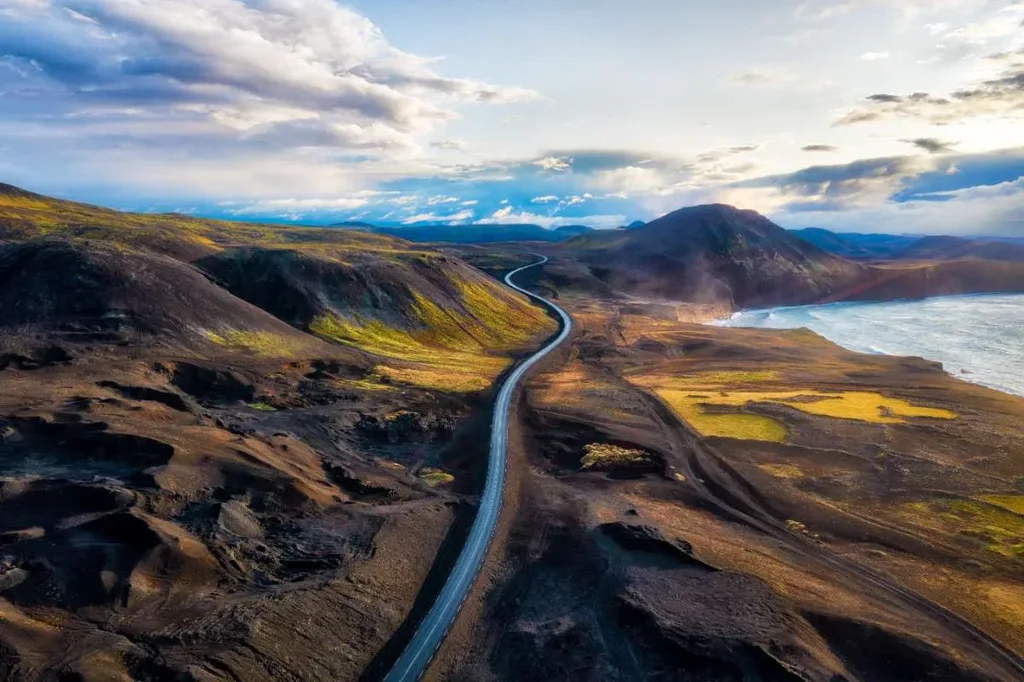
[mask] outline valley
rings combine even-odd
[[[1024,682],[1024,0],[915,0],[424,2],[389,0],[0,0],[0,682]]]
[[[1024,621],[1024,400],[955,379],[928,359],[853,354],[806,330],[727,329],[702,324],[748,306],[1017,288],[1021,269],[982,258],[905,262],[898,268],[826,254],[756,214],[716,205],[685,210],[627,230],[598,231],[544,245],[417,243],[353,229],[273,227],[183,217],[128,214],[48,198],[6,186],[0,194],[0,679],[379,680],[403,670],[424,680],[1016,680],[1022,671]],[[414,667],[395,667],[422,628],[448,629],[430,613],[440,594],[454,622],[437,650]],[[552,300],[573,319],[565,343],[536,355],[560,323],[530,297]],[[499,281],[513,271],[528,297]],[[497,486],[495,452],[504,451],[503,482]]]

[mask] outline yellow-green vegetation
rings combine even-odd
[[[1024,494],[1008,494],[1006,495],[990,495],[982,496],[982,500],[1020,514],[1024,514]]]
[[[369,320],[362,324],[354,324],[335,315],[325,315],[316,319],[311,326],[312,332],[327,339],[356,347],[379,356],[409,362],[412,366],[398,366],[390,364],[379,364],[373,373],[378,377],[386,377],[390,381],[436,390],[468,392],[486,389],[508,364],[508,359],[487,354],[483,349],[469,341],[452,337],[447,344],[445,335],[435,336],[433,345],[427,341],[433,334],[429,329],[422,334],[423,341],[411,332],[386,325],[377,320]]]
[[[719,404],[712,398],[705,395],[695,395],[686,391],[672,390],[656,390],[657,395],[703,436],[774,442],[784,442],[788,434],[786,427],[773,419],[760,415],[738,412],[708,412],[704,406]]]
[[[390,381],[438,390],[468,392],[486,389],[510,362],[504,352],[521,346],[540,331],[553,328],[553,323],[542,311],[507,294],[496,285],[490,286],[453,276],[452,283],[459,293],[464,310],[446,310],[418,292],[413,292],[412,327],[405,329],[355,315],[350,319],[331,313],[316,318],[309,327],[313,333],[334,342],[352,346],[373,354],[409,364],[382,363],[375,369],[376,375],[387,377]]]
[[[454,476],[442,470],[434,468],[422,468],[419,473],[419,479],[427,485],[431,487],[437,487],[451,483],[455,480]]]
[[[391,391],[395,388],[381,382],[383,375],[375,369],[365,377],[360,379],[340,379],[336,381],[339,386],[369,391]]]
[[[817,391],[797,391],[772,394],[768,393],[734,394],[730,399],[738,402],[757,401],[779,402],[811,414],[835,418],[850,419],[876,423],[896,424],[905,423],[908,418],[927,418],[947,420],[956,419],[958,415],[950,410],[919,406],[898,398],[888,397],[876,392],[854,391],[845,391],[836,393]]]
[[[266,225],[196,218],[178,213],[149,214],[129,213],[23,192],[0,193],[0,238],[25,239],[42,236],[58,236],[99,240],[113,244],[147,248],[158,251],[193,252],[197,249],[208,252],[239,245],[254,245],[270,248],[278,247],[314,251],[335,257],[339,254],[356,254],[405,255],[426,258],[439,257],[436,253],[419,248],[388,236],[353,230]]]
[[[258,402],[248,403],[248,406],[252,409],[259,411],[268,412],[273,412],[277,410],[270,404],[266,402],[262,401],[256,401]]]
[[[261,355],[273,357],[290,357],[301,352],[306,346],[302,339],[278,333],[258,331],[248,331],[229,329],[215,332],[209,330],[205,332],[207,338],[218,345],[230,348],[245,350]]]
[[[647,464],[653,461],[650,454],[643,450],[626,448],[609,444],[593,443],[584,447],[584,455],[581,460],[581,468],[585,470],[603,467],[630,466]]]
[[[700,373],[688,376],[644,375],[629,378],[634,384],[653,390],[703,435],[780,442],[786,439],[786,427],[775,419],[746,413],[720,412],[723,408],[739,408],[758,403],[772,403],[784,405],[812,415],[841,419],[848,419],[880,424],[901,424],[911,418],[954,419],[959,415],[949,410],[915,405],[908,401],[869,391],[784,390],[732,388],[742,384],[778,382],[780,373],[770,370],[750,372],[722,372]]]
[[[493,382],[493,378],[499,374],[505,363],[500,360],[501,366],[497,371],[487,368],[477,371],[469,367],[436,367],[432,366],[414,367],[393,367],[379,364],[375,369],[380,376],[387,377],[389,382],[403,384],[432,390],[456,392],[472,392],[486,390]]]
[[[804,473],[798,466],[790,464],[759,464],[758,468],[767,473],[778,478],[793,479],[798,479],[803,477]]]
[[[49,204],[41,198],[36,198],[29,195],[20,196],[12,195],[0,195],[0,209],[44,210],[48,208]]]
[[[482,282],[474,282],[457,277],[452,279],[460,293],[464,305],[471,315],[483,325],[481,331],[486,332],[484,341],[504,349],[516,348],[527,342],[541,330],[554,331],[554,322],[539,308],[532,305],[524,305],[511,293],[499,288],[486,287]]]
[[[313,322],[311,331],[325,338],[393,360],[377,374],[393,380],[444,390],[472,391],[487,387],[509,363],[508,352],[525,346],[534,336],[554,329],[554,323],[542,310],[475,271],[460,267],[431,268],[410,293],[402,311],[396,304],[394,323],[354,314],[324,314]],[[4,187],[0,193],[0,239],[21,240],[50,235],[100,241],[115,249],[142,249],[172,255],[188,262],[227,248],[254,246],[264,249],[296,251],[341,264],[382,258],[401,263],[406,272],[426,266],[445,255],[386,235],[359,231],[256,224],[194,218],[183,214],[133,214],[52,198]],[[273,357],[289,357],[308,349],[301,336],[231,329],[210,329],[205,336],[218,345]]]
[[[699,385],[716,387],[724,385],[747,383],[759,383],[779,380],[781,372],[774,370],[761,370],[759,371],[725,371],[702,373],[693,376],[691,386]]]
[[[415,339],[409,331],[389,326],[378,320],[373,319],[356,322],[348,321],[333,313],[317,317],[310,325],[310,331],[317,335],[336,342],[357,347],[365,351],[381,356],[416,361],[431,361],[437,354],[437,349]]]
[[[789,519],[786,522],[787,529],[794,533],[801,534],[816,540],[820,539],[819,534],[809,531],[806,524],[797,520]]]
[[[979,500],[937,500],[935,501],[909,503],[902,506],[902,514],[911,517],[915,523],[976,540],[986,550],[1010,558],[1024,559],[1024,517],[1014,511]]]

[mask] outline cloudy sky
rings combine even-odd
[[[787,227],[820,226],[849,231],[1024,234],[1024,1],[1004,0],[511,0],[504,2],[367,0],[0,0],[0,180],[64,197],[133,210],[177,210],[201,215],[320,223],[351,219],[391,224],[535,222],[548,226],[583,223],[604,227],[651,218],[680,206],[719,201],[761,211]]]

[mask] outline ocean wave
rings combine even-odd
[[[808,328],[851,350],[876,354],[918,356],[938,361],[960,378],[1008,392],[1024,395],[1024,295],[972,295],[961,297],[940,297],[918,301],[903,301],[879,303],[841,303],[816,306],[785,307],[736,313],[729,320],[721,321],[719,326],[765,328]]]

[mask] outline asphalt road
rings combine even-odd
[[[505,284],[539,302],[555,312],[562,319],[562,329],[558,336],[542,349],[522,362],[503,382],[495,403],[492,424],[487,479],[477,514],[465,545],[441,593],[390,672],[385,678],[386,682],[414,682],[422,676],[455,620],[479,572],[489,547],[501,510],[505,484],[508,434],[508,420],[512,397],[522,378],[531,367],[561,344],[568,336],[572,327],[572,319],[564,310],[555,304],[514,284],[512,280],[514,275],[547,262],[547,257],[541,256],[539,261],[506,274]]]

